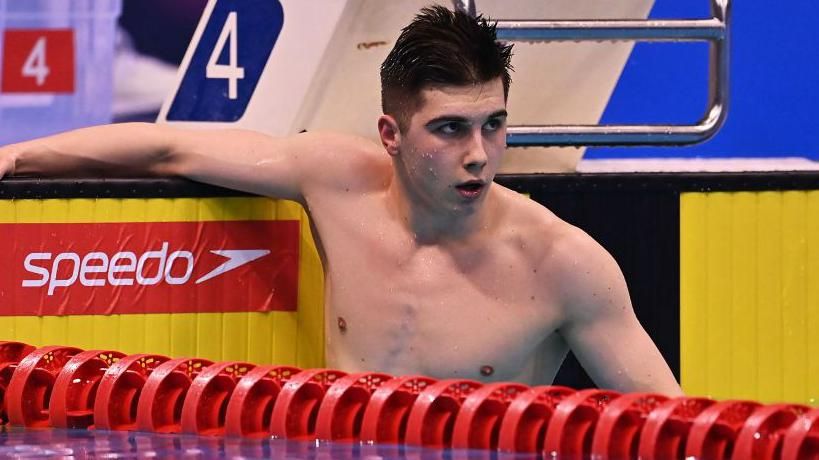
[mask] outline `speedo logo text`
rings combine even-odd
[[[193,252],[182,248],[171,249],[169,242],[163,241],[160,247],[140,253],[129,251],[120,251],[109,254],[105,252],[95,251],[85,253],[69,252],[31,252],[24,258],[23,267],[29,276],[21,282],[24,288],[46,288],[47,296],[53,296],[58,289],[67,288],[77,283],[87,287],[118,286],[129,286],[136,285],[149,286],[164,283],[168,285],[200,284],[270,254],[271,250],[261,249],[214,249],[206,252],[219,256],[222,263],[203,275],[192,279],[197,260]]]

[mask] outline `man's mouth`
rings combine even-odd
[[[474,198],[478,197],[486,186],[483,182],[475,180],[476,181],[470,181],[460,184],[455,187],[458,191],[460,195],[466,198]]]

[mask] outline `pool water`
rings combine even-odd
[[[0,431],[0,459],[11,458],[57,458],[70,459],[103,458],[113,459],[126,458],[229,458],[255,459],[260,458],[299,459],[305,458],[316,459],[461,459],[468,460],[491,459],[504,460],[534,458],[531,454],[509,454],[483,450],[446,450],[394,445],[365,445],[345,443],[294,441],[293,440],[228,438],[134,432],[48,429],[30,430],[3,427]]]

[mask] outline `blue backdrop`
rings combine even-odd
[[[819,160],[819,125],[816,111],[819,95],[819,2],[804,0],[773,2],[766,0],[733,0],[732,5],[731,88],[728,118],[721,131],[711,141],[690,147],[656,148],[594,148],[587,151],[585,158],[666,157],[758,157],[801,156]],[[634,123],[697,122],[705,112],[707,100],[708,45],[704,43],[638,43],[635,48],[602,119],[602,123]],[[710,18],[709,0],[657,0],[651,14],[651,18]]]

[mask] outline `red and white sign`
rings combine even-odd
[[[35,315],[169,313],[296,310],[298,291],[299,225],[298,221],[226,221],[222,222],[180,222],[57,224],[0,224],[0,271],[0,315]]]
[[[0,93],[73,93],[75,89],[75,60],[74,31],[70,29],[9,29],[4,32],[2,55],[2,85],[0,85]]]

